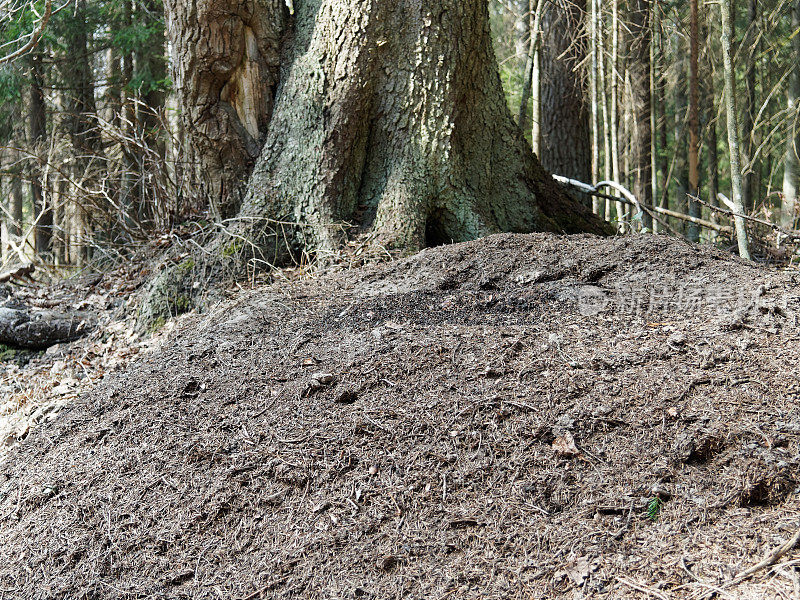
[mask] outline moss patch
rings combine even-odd
[[[138,322],[141,329],[153,333],[162,327],[168,319],[190,311],[195,307],[195,295],[193,287],[196,263],[191,257],[167,269],[150,284],[146,298],[140,310]]]

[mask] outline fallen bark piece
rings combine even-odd
[[[0,343],[12,346],[37,350],[46,348],[56,344],[75,340],[85,335],[95,327],[96,323],[94,317],[88,313],[78,312],[66,314],[48,310],[30,310],[26,308],[16,308],[0,307]]]

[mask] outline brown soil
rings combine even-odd
[[[161,351],[150,353],[59,412],[59,418],[34,429],[0,466],[0,598],[611,598],[791,597],[800,553],[790,553],[741,583],[713,591],[792,536],[798,525],[800,470],[799,275],[771,271],[669,238],[646,236],[605,240],[588,236],[500,235],[481,241],[432,249],[391,264],[252,291],[206,315],[189,317]]]

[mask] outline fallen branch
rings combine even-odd
[[[716,212],[723,214],[731,218],[739,218],[767,226],[784,235],[789,239],[794,240],[800,240],[800,231],[794,230],[787,230],[772,222],[748,215],[736,213],[732,210],[728,210],[714,206],[694,196],[687,194],[689,198]],[[719,200],[730,207],[730,201],[725,195],[718,193],[717,195]]]
[[[644,204],[638,201],[632,193],[618,183],[609,181],[603,181],[594,186],[582,182],[553,174],[554,179],[561,183],[573,186],[588,194],[634,206],[640,210],[649,212],[652,217],[654,213],[675,218],[696,224],[703,227],[724,233],[732,233],[732,227],[717,224],[709,221],[660,207]],[[610,187],[624,194],[622,198],[605,194],[598,190],[603,187]]]
[[[84,313],[65,314],[47,310],[29,310],[25,308],[18,308],[0,307],[0,343],[16,347],[40,350],[56,344],[75,340],[85,335],[95,327],[95,320],[91,315]]]

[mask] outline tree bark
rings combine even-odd
[[[239,215],[208,249],[215,267],[241,273],[243,267],[261,268],[287,259],[295,252],[313,253],[319,259],[339,250],[348,237],[363,236],[384,248],[410,253],[427,246],[470,240],[496,232],[554,231],[607,233],[607,227],[588,210],[568,198],[536,160],[506,105],[490,36],[487,3],[483,0],[322,0],[296,3],[290,40],[285,48],[282,80],[261,154],[251,175]],[[174,310],[175,289],[187,290],[192,265],[183,264],[153,285],[148,316]],[[161,312],[150,310],[160,304]]]
[[[586,45],[583,33],[584,9],[576,0],[553,0],[545,5],[542,22],[541,69],[542,111],[540,159],[543,167],[551,172],[580,181],[589,181],[591,177],[590,107],[587,101],[586,79],[583,66],[586,58]]]
[[[259,154],[265,130],[272,114],[275,93],[279,77],[280,51],[289,18],[285,0],[244,0],[233,5],[228,0],[199,0],[192,2],[181,0],[165,0],[167,30],[173,52],[174,78],[185,128],[196,160],[196,177],[215,217],[226,218],[234,215],[239,205],[241,189]]]
[[[400,1],[374,0],[368,3],[327,1],[298,5],[296,39],[304,41],[290,49],[292,66],[277,103],[264,148],[249,184],[240,222],[248,224],[257,219],[292,220],[302,225],[306,238],[317,250],[328,251],[338,248],[342,240],[340,223],[348,222],[380,238],[384,244],[407,251],[451,241],[463,241],[500,231],[526,231],[546,229],[577,231],[597,226],[590,214],[571,205],[530,153],[508,111],[499,79],[489,32],[487,4],[480,0]]]

